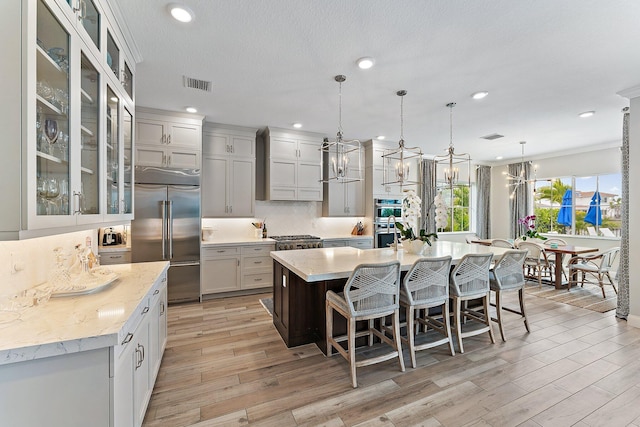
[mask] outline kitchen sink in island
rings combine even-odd
[[[270,252],[274,262],[273,295],[274,302],[273,322],[288,348],[310,343],[315,343],[326,354],[325,327],[326,323],[325,304],[325,295],[328,290],[342,292],[347,279],[357,265],[367,263],[381,263],[397,260],[401,262],[401,271],[406,272],[416,260],[422,257],[437,257],[451,255],[455,265],[465,255],[471,253],[493,253],[497,258],[507,250],[502,248],[443,241],[437,241],[421,255],[410,254],[401,249],[397,251],[389,248],[363,250],[350,247],[343,247]],[[334,335],[346,333],[346,322],[338,316],[334,320]]]

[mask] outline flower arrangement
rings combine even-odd
[[[521,237],[523,241],[529,238],[536,238],[542,240],[546,240],[547,238],[539,234],[537,230],[535,225],[536,215],[528,215],[528,216],[518,219],[518,224],[524,226],[525,231]]]
[[[402,223],[396,221],[395,226],[404,240],[419,240],[431,246],[431,242],[430,238],[437,239],[437,233],[428,233],[423,229],[419,229],[419,222],[421,215],[421,205],[422,203],[420,197],[416,195],[415,191],[409,189],[403,198]]]

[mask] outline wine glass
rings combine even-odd
[[[52,154],[53,149],[52,145],[57,141],[59,130],[57,121],[52,119],[45,119],[44,124],[44,129],[43,133],[49,145],[49,154]]]
[[[45,180],[45,191],[46,189],[45,197],[48,201],[49,205],[47,209],[48,210],[47,214],[50,214],[49,207],[54,207],[55,211],[54,213],[58,214],[58,207],[54,200],[57,199],[60,194],[60,187],[58,179],[54,178],[50,178]]]
[[[46,196],[47,192],[46,187],[46,179],[43,177],[38,177],[37,182],[37,198],[38,214],[40,215],[49,214],[48,203],[47,205]]]
[[[61,212],[64,216],[69,214],[69,187],[67,179],[63,179],[59,181],[60,193],[60,198]]]

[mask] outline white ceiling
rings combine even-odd
[[[553,151],[620,144],[623,107],[629,102],[615,93],[640,84],[640,2],[636,0],[440,0],[179,0],[194,11],[197,18],[188,25],[173,20],[165,9],[170,0],[112,0],[122,11],[143,59],[137,66],[136,105],[178,111],[194,105],[208,121],[260,128],[266,126],[290,128],[293,122],[302,122],[305,130],[335,136],[338,124],[338,85],[333,76],[344,73],[348,78],[343,85],[343,126],[345,138],[369,139],[382,134],[395,141],[400,137],[400,101],[397,90],[408,90],[404,100],[404,135],[407,146],[420,146],[426,154],[442,154],[449,143],[449,101],[458,102],[453,111],[453,142],[457,152],[468,152],[476,162],[494,163],[497,155],[509,159],[520,158],[520,141],[527,140],[525,157],[540,157]],[[183,87],[182,75],[213,82],[211,93]],[[354,62],[361,56],[374,56],[377,64],[370,70],[359,70]],[[469,95],[485,89],[490,95],[481,101],[472,100]],[[494,133],[506,136],[500,140],[486,141],[478,137]],[[577,113],[596,109],[594,117],[582,120]]]

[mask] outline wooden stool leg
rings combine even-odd
[[[525,304],[525,291],[524,287],[520,289],[519,290],[519,297],[520,309],[521,313],[524,318],[524,322],[527,332],[531,332],[530,331],[528,320],[526,313]]]
[[[449,345],[452,357],[455,353],[451,333],[450,325],[449,306],[449,299],[446,299],[443,306],[443,318],[444,328],[447,336],[449,340]]]
[[[399,309],[395,309],[393,316],[393,339],[395,344],[395,348],[398,353],[398,358],[401,372],[405,371],[404,361],[402,353],[402,348],[400,336],[400,326]]]
[[[326,301],[326,347],[327,356],[330,357],[332,356],[332,345],[330,341],[333,337],[333,310],[328,301]]]
[[[498,290],[495,292],[496,298],[496,311],[499,328],[501,336],[503,342],[506,342],[502,318],[502,305],[501,292],[502,291]]]
[[[357,388],[356,367],[356,356],[355,345],[356,325],[356,321],[352,318],[348,318],[348,348],[349,360],[352,382],[353,388]]]
[[[489,328],[489,332],[490,338],[492,343],[495,344],[495,339],[492,327],[492,323],[489,310],[490,292],[491,291],[488,291],[483,299],[484,312],[485,322]]]
[[[460,320],[461,312],[461,302],[458,297],[454,296],[453,298],[454,306],[454,326],[458,344],[461,354],[465,353],[464,352],[462,341],[461,332],[461,318]]]
[[[416,328],[414,326],[415,321],[414,316],[415,310],[413,306],[406,306],[406,326],[408,342],[412,368],[416,368],[415,347],[415,332]]]

